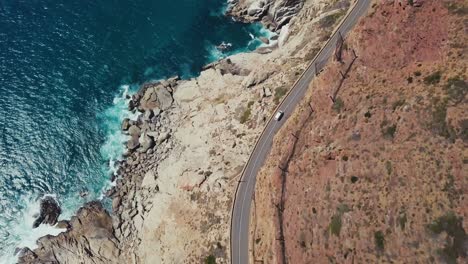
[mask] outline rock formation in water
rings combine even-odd
[[[61,209],[57,201],[53,198],[49,196],[45,196],[47,197],[42,198],[40,202],[40,211],[39,215],[33,224],[33,228],[37,228],[39,225],[43,224],[47,224],[52,226],[56,224],[59,217],[61,213]]]
[[[37,242],[38,248],[33,251],[26,248],[19,253],[19,263],[39,264],[46,263],[81,263],[85,264],[110,263],[118,263],[119,259],[119,254],[118,241],[113,233],[112,219],[99,202],[91,202],[84,205],[68,223],[62,223],[63,226],[68,226],[68,231],[57,236],[47,236],[40,238]]]

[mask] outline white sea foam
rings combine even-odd
[[[126,99],[129,97],[131,86],[129,85],[122,85],[120,88],[119,94],[114,98],[112,106],[103,112],[99,119],[102,120],[102,125],[106,133],[106,140],[100,150],[101,155],[103,159],[108,160],[108,174],[113,175],[119,167],[116,165],[118,161],[122,159],[122,155],[125,150],[125,144],[128,140],[128,136],[121,132],[121,123],[125,118],[129,118],[132,120],[136,120],[138,116],[139,112],[133,113],[128,110],[128,103],[130,99]]]
[[[14,255],[16,248],[30,247],[29,248],[34,250],[37,246],[36,241],[37,239],[46,235],[51,235],[55,236],[62,232],[66,231],[66,229],[61,229],[47,225],[41,225],[37,228],[33,228],[33,224],[40,211],[40,199],[34,199],[33,196],[19,198],[18,205],[19,207],[24,208],[21,212],[16,221],[11,223],[8,229],[8,235],[6,241],[7,248],[2,250],[2,259],[0,259],[0,264],[11,264],[16,263],[18,257]],[[55,195],[48,194],[41,197],[52,196],[55,200]]]
[[[224,58],[228,55],[218,49],[216,45],[210,44],[208,45],[207,45],[206,49],[208,52],[208,63],[210,63]]]
[[[225,4],[224,4],[219,8],[215,10],[210,10],[210,11],[209,15],[212,16],[216,17],[225,16],[226,12],[229,6],[227,1]]]
[[[264,37],[268,39],[271,39],[272,37],[277,35],[276,33],[269,30],[260,24],[259,23],[255,23],[250,26],[250,30],[253,31],[249,33],[251,39],[248,44],[247,47],[251,49],[254,47],[264,47],[269,45],[264,43],[260,40],[260,37]],[[270,45],[276,42],[271,40]]]

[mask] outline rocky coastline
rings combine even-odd
[[[19,263],[114,263],[121,260],[127,263],[197,263],[209,256],[213,256],[218,263],[228,263],[230,211],[233,193],[241,170],[257,137],[275,106],[307,64],[332,30],[333,26],[323,26],[323,21],[346,11],[349,6],[349,0],[336,1],[332,4],[325,0],[312,1],[300,0],[231,0],[227,15],[244,22],[261,21],[267,28],[278,33],[278,37],[267,40],[269,44],[252,53],[238,54],[205,66],[198,77],[186,80],[175,77],[160,81],[143,84],[138,92],[130,98],[129,109],[140,113],[136,120],[125,119],[122,124],[122,132],[129,136],[126,152],[113,179],[116,184],[105,194],[112,199],[112,214],[107,213],[99,202],[86,203],[70,221],[60,223],[68,229],[56,237],[48,236],[38,239],[38,248],[34,250],[23,249],[19,255]]]

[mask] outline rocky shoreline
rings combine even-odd
[[[180,80],[177,76],[161,81],[143,84],[138,92],[131,97],[128,109],[141,113],[136,120],[125,119],[122,124],[122,131],[129,136],[126,152],[113,179],[116,185],[106,193],[112,200],[113,213],[109,215],[97,201],[83,206],[67,224],[68,230],[56,237],[47,236],[38,240],[38,248],[34,250],[22,249],[18,263],[114,263],[119,260],[128,263],[195,263],[208,256],[214,256],[220,264],[228,262],[230,208],[237,178],[257,137],[274,107],[290,86],[332,29],[328,27],[320,27],[320,21],[348,7],[350,1],[338,1],[340,5],[331,5],[326,1],[283,0],[279,1],[265,0],[231,0],[228,15],[245,22],[261,21],[266,27],[279,33],[278,45],[272,45],[247,54],[237,54],[204,67],[199,77],[188,80]],[[303,26],[314,26],[314,31]]]

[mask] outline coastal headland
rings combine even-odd
[[[229,236],[230,218],[233,196],[242,169],[257,138],[275,107],[331,34],[335,26],[346,13],[351,3],[347,0],[330,1],[326,0],[309,1],[305,0],[240,0],[231,2],[227,14],[233,18],[245,22],[260,22],[267,28],[276,33],[269,39],[261,39],[265,44],[254,52],[237,54],[205,66],[197,77],[182,81],[179,77],[142,84],[139,90],[129,99],[129,109],[139,114],[136,120],[124,119],[122,125],[122,133],[128,134],[127,150],[115,176],[115,185],[106,193],[112,200],[112,213],[106,212],[100,204],[95,202],[84,205],[70,221],[60,221],[60,226],[69,229],[55,237],[49,236],[39,239],[37,248],[33,250],[23,249],[19,259],[19,263],[40,263],[47,262],[72,263],[170,263],[197,263],[213,258],[218,263],[229,263]]]

